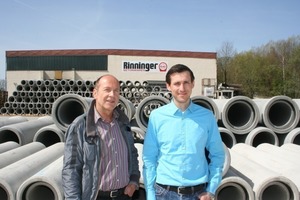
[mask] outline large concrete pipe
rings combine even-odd
[[[230,148],[236,144],[236,140],[235,136],[232,132],[227,129],[223,127],[220,127],[218,128],[223,142],[228,148]]]
[[[249,98],[245,96],[235,96],[235,97],[228,99],[214,99],[215,102],[218,107],[220,113],[219,118],[219,122],[220,126],[223,126],[232,132],[236,134],[247,134],[257,126],[259,119],[259,111],[257,105]]]
[[[139,169],[142,174],[143,171],[143,162],[142,158],[143,150],[143,144],[139,143],[134,143],[135,146],[137,150],[138,154]],[[144,188],[144,183],[143,176],[140,176],[140,186]]]
[[[25,158],[11,164],[5,167],[0,170],[0,200],[15,200],[17,191],[21,184],[30,177],[63,155],[64,143],[57,143],[53,145],[37,152]]]
[[[266,127],[257,127],[254,129],[248,134],[247,135],[244,143],[255,147],[263,143],[270,143],[270,144],[278,146],[279,145],[279,141],[277,135],[270,129]]]
[[[45,147],[46,146],[39,142],[31,142],[31,143],[24,145],[1,154],[0,155],[0,161],[1,159],[0,165],[0,169],[7,166],[32,154],[45,148]]]
[[[252,188],[249,183],[245,181],[245,180],[233,173],[231,169],[229,168],[228,172],[226,174],[223,178],[221,182],[219,187],[218,187],[215,195],[217,200],[254,200],[254,194]]]
[[[72,122],[75,118],[84,113],[87,111],[92,100],[92,98],[85,98],[77,94],[66,94],[62,96],[61,96],[54,102],[52,106],[52,110],[51,114],[54,122],[57,126],[60,129],[64,132],[66,131],[68,127]]]
[[[218,107],[214,101],[210,98],[205,96],[195,96],[191,98],[192,101],[197,104],[212,111],[214,114],[217,120],[218,120],[220,114],[219,113]]]
[[[122,96],[120,94],[119,99],[119,105],[118,105],[120,109],[124,112],[129,119],[129,121],[130,119],[131,121],[135,114],[135,108],[132,102],[128,100]]]
[[[53,124],[53,119],[49,116],[45,116],[39,118],[35,120],[31,120],[24,122],[9,125],[1,127],[0,130],[0,143],[9,141],[13,141],[17,142],[21,145],[27,144],[34,141],[33,140],[34,134],[42,127],[52,124]]]
[[[291,99],[290,97],[284,96],[275,96],[269,99],[253,99],[253,100],[257,105],[259,108],[260,114],[259,123],[271,129],[276,133],[280,134],[284,134],[289,132],[295,128],[299,122],[300,114],[299,108],[296,102]]]
[[[284,144],[279,148],[283,149],[293,152],[295,152],[299,154],[300,156],[300,145],[299,145],[292,143],[286,143]]]
[[[5,117],[0,119],[0,127],[2,127],[6,125],[14,124],[22,122],[25,122],[29,120],[26,117],[22,116],[13,116],[11,117]]]
[[[59,142],[64,142],[65,140],[64,136],[65,138],[64,132],[60,129],[58,128],[56,124],[50,124],[52,125],[45,126],[39,129],[35,134],[33,140],[35,142],[39,142],[43,144],[47,147]]]
[[[143,143],[145,134],[145,131],[141,129],[142,128],[136,126],[132,126],[131,129],[132,133],[133,131],[133,137],[134,135],[135,142]]]
[[[256,148],[269,154],[269,157],[277,158],[282,160],[282,162],[288,162],[294,165],[296,165],[300,166],[300,160],[296,158],[300,157],[299,156],[299,153],[294,153],[296,152],[292,151],[276,146],[266,143],[265,143],[258,145]]]
[[[16,142],[12,141],[7,141],[9,142],[0,143],[0,154],[10,150],[14,149],[21,146],[20,145],[20,144]]]
[[[260,200],[289,200],[287,199],[299,200],[299,192],[295,184],[289,179],[275,172],[268,169],[254,161],[248,159],[236,152],[231,149],[229,149],[231,156],[231,168],[234,173],[245,180],[251,185],[255,195],[255,199]]]
[[[163,97],[154,95],[155,96],[150,96],[143,99],[139,104],[136,110],[136,116],[135,114],[136,121],[138,125],[142,130],[146,131],[148,123],[149,118],[151,111],[161,106],[168,104],[170,101],[167,99]]]
[[[23,182],[17,191],[17,199],[20,200],[42,200],[40,199],[47,200],[63,200],[64,198],[62,184],[62,180],[61,173],[63,165],[63,156],[60,157],[53,162]]]
[[[289,179],[294,182],[298,189],[299,192],[300,190],[300,170],[299,166],[293,163],[287,162],[283,162],[280,158],[276,157],[268,156],[270,155],[266,152],[262,151],[257,148],[250,146],[246,144],[239,143],[232,148],[232,151],[234,151],[244,157],[248,159],[258,163],[268,169],[286,177]]]
[[[288,143],[292,143],[295,144],[300,145],[300,127],[296,127],[296,128],[289,132],[285,137],[283,142],[284,144]]]

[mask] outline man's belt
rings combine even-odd
[[[101,189],[98,193],[98,197],[107,197],[114,198],[119,196],[124,195],[124,193],[125,187],[123,188],[110,191],[101,191]]]
[[[170,186],[157,183],[156,184],[167,190],[177,192],[175,193],[186,195],[190,195],[202,190],[206,187],[206,183],[201,184],[194,186],[185,187],[177,186]]]

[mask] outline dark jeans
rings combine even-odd
[[[156,200],[199,200],[198,196],[206,189],[204,187],[203,190],[198,191],[193,194],[189,195],[185,195],[179,194],[173,191],[166,190],[166,189],[156,184],[155,185]]]

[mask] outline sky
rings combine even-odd
[[[285,40],[290,37],[300,35],[300,0],[205,0],[82,0],[0,0],[0,79],[5,79],[6,62],[5,51],[21,50],[78,49],[134,49],[208,52],[216,52],[221,49],[223,43],[231,43],[237,52],[247,51],[266,44],[271,41]]]

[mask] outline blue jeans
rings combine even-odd
[[[166,190],[166,189],[156,184],[155,185],[155,190],[156,200],[199,200],[198,196],[206,189],[204,187],[203,190],[196,192],[193,194],[189,195],[185,195],[179,194],[173,191]]]

